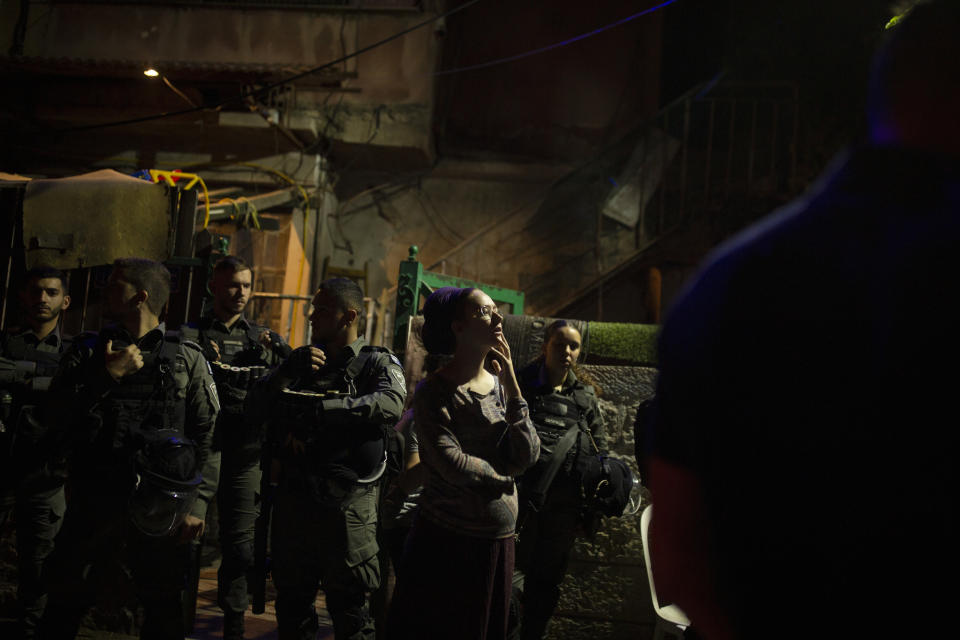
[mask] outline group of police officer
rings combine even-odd
[[[169,332],[161,320],[170,292],[170,274],[160,262],[133,258],[116,260],[104,291],[103,314],[110,323],[102,331],[65,339],[60,332],[60,316],[70,306],[65,274],[49,267],[29,270],[20,289],[24,328],[3,333],[0,372],[3,461],[0,519],[15,513],[19,565],[20,634],[25,638],[74,638],[88,610],[102,600],[121,566],[131,574],[143,612],[141,638],[184,638],[186,630],[183,593],[188,590],[189,547],[203,536],[208,503],[217,498],[222,559],[218,574],[218,603],[224,612],[224,638],[241,638],[254,556],[254,528],[264,500],[274,504],[271,572],[278,592],[276,606],[281,638],[312,638],[318,626],[313,604],[322,583],[338,638],[366,638],[374,635],[365,595],[380,584],[376,537],[377,482],[386,465],[387,428],[399,419],[407,388],[399,361],[388,350],[368,346],[358,332],[363,293],[353,281],[335,278],[322,283],[313,301],[313,345],[293,350],[276,334],[245,319],[243,312],[251,293],[251,268],[240,259],[228,256],[216,264],[211,282],[213,306],[196,325]],[[262,448],[272,470],[261,488]]]
[[[280,639],[314,639],[319,626],[314,604],[321,586],[337,639],[372,639],[376,634],[367,599],[381,584],[377,537],[378,497],[391,459],[394,425],[400,419],[407,387],[400,361],[387,349],[367,345],[359,333],[364,294],[354,282],[339,277],[322,282],[311,303],[312,344],[292,350],[277,334],[248,320],[243,312],[251,297],[252,269],[239,258],[227,256],[216,263],[210,283],[212,306],[197,323],[169,332],[161,320],[170,295],[170,273],[161,263],[131,257],[115,261],[102,300],[105,329],[67,339],[60,334],[60,317],[70,304],[64,273],[43,267],[29,271],[19,292],[25,327],[3,333],[0,370],[3,464],[0,522],[15,511],[19,563],[20,630],[23,638],[74,638],[90,607],[103,601],[119,571],[129,571],[142,609],[141,639],[183,638],[189,631],[191,606],[196,606],[196,547],[203,536],[208,505],[216,497],[222,559],[218,572],[218,597],[226,640],[242,638],[250,593],[262,595],[268,532],[271,552],[269,571],[277,591],[276,612]],[[529,637],[540,637],[556,603],[556,588],[565,570],[571,524],[555,554],[557,568],[541,589],[531,589]],[[555,392],[585,404],[563,414],[594,416],[580,426],[598,435],[596,399],[575,382]],[[538,580],[537,562],[524,566],[530,580]],[[536,406],[553,406],[538,389]],[[540,590],[551,594],[538,606]],[[532,517],[527,547],[533,542]],[[537,423],[549,431],[550,419]]]

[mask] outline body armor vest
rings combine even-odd
[[[383,425],[372,424],[367,426],[345,429],[337,428],[325,429],[321,426],[310,430],[306,437],[306,454],[289,469],[293,476],[299,476],[309,486],[316,485],[318,480],[332,479],[349,485],[382,472],[386,432]],[[342,369],[334,369],[326,373],[321,370],[316,378],[300,381],[290,389],[284,389],[278,402],[275,420],[284,425],[316,424],[318,404],[324,399],[358,395],[359,390],[364,389],[379,354],[389,350],[368,345]],[[315,487],[312,493],[324,493]]]
[[[179,332],[167,332],[160,347],[151,353],[143,353],[144,366],[140,370],[121,379],[120,384],[107,395],[99,410],[103,423],[97,439],[101,446],[108,446],[111,451],[124,457],[131,455],[141,447],[144,432],[149,430],[170,429],[182,433],[186,415],[186,403],[185,394],[179,394],[174,374],[177,366],[185,366],[176,359],[181,345]],[[94,347],[94,354],[102,351],[106,341],[102,334]]]
[[[17,377],[23,379],[29,391],[40,392],[48,390],[50,382],[57,370],[62,356],[62,352],[68,348],[69,342],[65,340],[61,342],[60,352],[43,351],[18,339],[7,341],[5,357],[15,362],[15,368],[18,373]]]
[[[580,432],[574,443],[566,454],[566,459],[561,468],[569,474],[575,467],[578,454],[582,451],[586,455],[592,455],[596,453],[588,432],[586,421],[586,413],[590,409],[592,394],[587,389],[578,385],[570,394],[554,393],[533,396],[529,401],[530,415],[541,441],[541,455],[535,467],[543,468],[549,465],[555,447],[565,433],[575,425],[579,426]]]
[[[62,341],[59,352],[42,351],[16,337],[10,337],[5,346],[5,358],[0,393],[0,457],[6,473],[14,473],[18,478],[15,482],[39,483],[36,488],[43,488],[48,481],[51,487],[62,483],[62,469],[41,471],[46,456],[39,443],[49,429],[38,414],[37,407],[41,407],[50,400],[47,394],[53,376],[56,372],[64,349],[70,342]],[[3,484],[11,483],[11,479],[5,475]]]
[[[233,422],[241,420],[247,391],[267,372],[266,359],[263,346],[259,343],[259,335],[266,328],[250,324],[245,334],[241,337],[230,335],[213,328],[200,329],[191,327],[181,329],[185,338],[197,342],[206,354],[208,347],[208,341],[212,340],[219,347],[219,360],[209,361],[220,399],[222,419]]]
[[[220,409],[212,445],[214,450],[229,449],[251,463],[259,459],[262,433],[258,425],[253,424],[244,418],[244,405],[249,390],[267,371],[265,350],[259,341],[259,335],[266,327],[249,324],[244,336],[237,336],[210,326],[203,328],[190,327],[181,329],[185,338],[197,342],[208,359],[220,401]],[[209,341],[215,342],[219,350],[219,359],[211,360]]]

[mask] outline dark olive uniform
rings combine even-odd
[[[9,361],[10,369],[4,371],[2,393],[9,404],[4,404],[4,432],[0,437],[0,475],[0,526],[7,520],[11,512],[15,513],[18,561],[18,595],[21,632],[23,638],[33,638],[47,600],[45,582],[42,578],[44,565],[53,548],[54,539],[61,527],[65,510],[63,469],[56,467],[46,436],[45,423],[40,414],[49,401],[48,387],[69,339],[63,339],[58,327],[42,340],[31,330],[0,336],[0,354]]]
[[[573,371],[569,372],[559,391],[553,390],[545,380],[542,364],[538,360],[520,371],[518,379],[523,397],[529,402],[531,417],[541,441],[541,459],[521,478],[520,509],[516,567],[523,579],[515,581],[522,585],[523,611],[521,637],[525,640],[542,638],[559,598],[559,587],[567,570],[570,554],[583,514],[584,505],[578,461],[605,451],[607,446],[601,417],[593,387],[580,383]],[[537,510],[530,508],[529,501],[532,488],[536,487],[539,476],[551,460],[551,453],[568,429],[576,424],[579,432],[545,495],[544,505]]]
[[[259,510],[261,435],[255,425],[244,418],[243,409],[247,391],[266,370],[282,361],[292,351],[279,335],[262,326],[250,323],[242,315],[229,327],[210,313],[195,326],[182,329],[184,336],[200,344],[211,365],[222,408],[214,432],[212,452],[204,472],[204,477],[213,478],[219,475],[219,482],[216,490],[222,559],[218,572],[218,604],[229,619],[241,617],[249,604],[247,576],[253,565],[254,526]],[[270,331],[270,348],[264,347],[258,338],[265,331]],[[235,621],[225,621],[226,626],[238,626]],[[210,341],[217,345],[218,351],[212,351]]]
[[[337,640],[373,639],[374,630],[366,595],[380,585],[380,570],[377,558],[377,482],[368,482],[383,470],[385,457],[384,430],[399,419],[407,390],[400,362],[387,349],[365,346],[364,339],[357,339],[311,378],[285,378],[284,366],[276,372],[277,379],[262,381],[252,398],[259,412],[272,412],[271,441],[280,465],[272,528],[272,577],[277,590],[276,612],[281,640],[312,640],[318,627],[314,604],[319,587],[323,587]],[[304,443],[304,451],[295,450],[288,437]],[[281,385],[296,393],[276,392]],[[336,397],[318,395],[338,391]]]
[[[184,635],[181,595],[185,581],[185,549],[174,536],[148,537],[131,526],[127,506],[138,479],[134,463],[136,434],[158,429],[175,429],[195,442],[201,469],[210,450],[210,442],[219,407],[215,384],[198,346],[183,341],[178,334],[166,334],[162,324],[135,341],[123,328],[107,328],[97,336],[88,334],[78,339],[73,349],[65,356],[51,389],[62,416],[61,442],[69,463],[70,505],[50,563],[50,600],[40,628],[44,640],[74,638],[85,611],[94,604],[110,567],[123,560],[129,565],[145,615],[140,637],[146,639],[182,639]],[[144,358],[143,368],[115,382],[105,369],[104,353],[107,340],[112,340],[114,350],[136,342]],[[202,518],[211,495],[202,491],[191,515]]]

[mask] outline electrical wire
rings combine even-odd
[[[207,110],[219,110],[225,106],[264,94],[275,88],[295,81],[346,61],[388,43],[423,27],[453,15],[468,8],[482,0],[469,0],[455,8],[414,25],[365,47],[359,49],[339,58],[265,86],[248,93],[211,105],[160,113],[117,121],[69,128],[55,131],[59,134],[79,132],[135,124]]]
[[[486,68],[505,63],[519,60],[569,45],[622,25],[675,3],[678,0],[667,0],[667,1],[588,32],[579,35],[556,43],[518,54],[482,63],[434,72],[432,76],[441,76]]]
[[[239,166],[252,168],[275,176],[297,189],[303,199],[304,217],[304,225],[309,218],[311,199],[307,191],[298,182],[288,175],[276,169],[267,166],[249,162],[236,162],[214,163],[205,162],[183,165],[184,168],[190,168],[224,166]],[[318,186],[317,188],[333,193],[331,188]],[[255,214],[254,221],[258,229],[261,228]]]
[[[202,106],[170,112],[165,112],[124,120],[58,130],[57,134],[62,134],[135,124],[207,110],[219,110],[228,105],[261,95],[277,87],[297,80],[346,61],[392,41],[422,27],[457,13],[482,0],[469,0],[458,7],[408,28],[370,45],[364,47],[332,61],[286,78],[235,98],[230,98],[210,106]],[[519,60],[563,47],[588,38],[637,19],[673,4],[679,0],[667,0],[667,1],[593,30],[556,43],[510,56],[482,63],[434,72],[431,76],[441,76],[481,69]]]
[[[443,215],[428,194],[422,187],[421,183],[415,192],[416,196],[425,202],[436,217],[447,230],[448,232],[452,234],[457,242],[463,241],[463,237],[457,230]],[[429,214],[427,216],[429,220]]]

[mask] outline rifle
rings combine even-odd
[[[186,587],[183,592],[182,598],[183,604],[184,628],[187,635],[192,634],[195,623],[199,590],[200,569],[203,543],[202,539],[190,541],[186,546],[185,571]]]
[[[263,447],[261,464],[262,470],[260,492],[261,498],[260,511],[255,522],[254,543],[254,558],[253,579],[250,589],[252,597],[252,610],[254,614],[261,614],[265,612],[266,594],[266,584],[270,569],[269,547],[270,529],[275,490],[279,479],[279,467],[275,466],[274,453],[272,447],[268,441]]]

